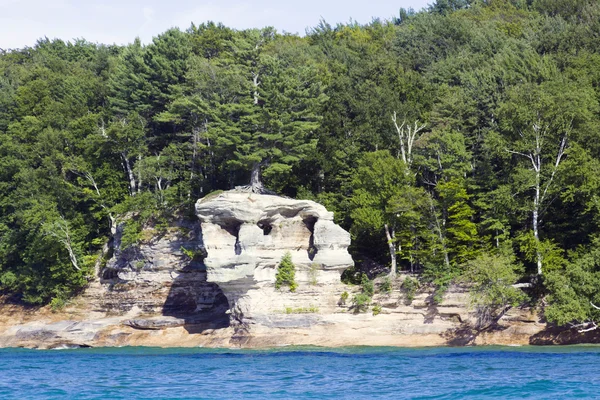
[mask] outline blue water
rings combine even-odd
[[[537,399],[600,398],[600,347],[577,347],[466,348],[395,349],[391,348],[347,348],[341,349],[299,348],[263,351],[185,349],[126,348],[51,350],[0,349],[0,399],[60,398],[85,399],[100,398],[123,399],[145,398],[254,399],[371,399],[375,398],[448,399],[522,398]]]

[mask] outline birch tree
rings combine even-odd
[[[398,135],[402,160],[404,161],[406,168],[406,172],[409,173],[412,166],[412,152],[414,143],[417,138],[419,133],[425,128],[426,124],[420,124],[418,120],[415,120],[414,124],[407,123],[404,119],[401,124],[398,124],[397,114],[394,110],[392,117],[392,121]]]
[[[408,202],[402,199],[404,194],[409,186],[410,176],[404,173],[405,167],[402,161],[394,157],[386,150],[369,153],[366,153],[360,161],[352,183],[354,191],[351,201],[352,207],[351,216],[354,221],[353,231],[357,235],[359,230],[363,232],[378,232],[374,235],[384,234],[389,252],[390,266],[390,276],[395,277],[397,270],[397,255],[402,252],[401,242],[397,238],[398,231],[403,228],[402,217],[410,211],[410,207],[403,208]]]
[[[101,129],[101,133],[111,153],[120,155],[122,166],[127,178],[130,196],[134,196],[141,191],[142,185],[142,180],[141,173],[135,174],[135,164],[142,159],[146,148],[144,127],[145,123],[144,119],[138,114],[134,112],[125,117],[119,118],[111,123],[106,130]]]
[[[544,274],[544,260],[542,248],[544,216],[548,208],[559,195],[563,184],[559,178],[569,151],[569,142],[575,139],[577,129],[583,125],[590,117],[593,103],[587,93],[583,92],[573,83],[563,82],[560,78],[539,84],[524,84],[514,88],[509,92],[507,100],[500,106],[501,126],[506,135],[505,152],[512,156],[512,160],[516,165],[511,176],[515,198],[525,196],[528,206],[524,207],[529,213],[530,222],[529,231],[532,236],[534,249],[532,251],[537,275]]]
[[[71,264],[76,270],[81,271],[81,270],[76,244],[73,239],[69,225],[69,222],[61,215],[53,221],[45,223],[43,227],[44,232],[49,236],[57,240],[64,248],[68,253]]]
[[[572,121],[566,126],[561,134],[562,136],[552,138],[551,126],[540,119],[533,123],[529,132],[520,131],[519,135],[528,149],[523,151],[518,151],[507,149],[508,152],[525,158],[531,163],[531,169],[534,173],[532,204],[532,231],[536,246],[536,258],[537,274],[542,276],[542,269],[543,259],[540,247],[539,222],[542,208],[548,200],[549,190],[552,186],[556,174],[564,157],[567,144],[567,140],[572,127]],[[543,162],[553,155],[547,151],[546,141],[551,141],[558,142],[554,161],[547,165]]]

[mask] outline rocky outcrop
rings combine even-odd
[[[200,221],[203,241],[203,251],[207,254],[204,260],[208,281],[218,283],[231,304],[234,317],[241,322],[257,310],[256,299],[257,291],[264,287],[272,287],[275,280],[276,268],[285,253],[290,253],[297,270],[297,281],[305,282],[310,279],[309,274],[318,272],[320,283],[339,283],[341,271],[353,265],[353,261],[347,249],[350,244],[350,234],[333,222],[333,214],[316,202],[304,200],[296,200],[270,195],[264,195],[231,191],[212,198],[199,200],[196,205],[196,213]]]
[[[264,347],[287,345],[316,345],[329,346],[374,345],[409,346],[483,344],[525,344],[545,327],[534,314],[519,309],[505,316],[496,331],[481,334],[469,328],[471,318],[466,290],[458,286],[450,289],[440,305],[433,304],[432,289],[423,288],[411,303],[401,289],[403,276],[399,276],[391,293],[376,295],[373,301],[381,306],[381,314],[355,313],[349,301],[360,289],[340,282],[340,272],[353,264],[348,249],[351,235],[333,222],[333,214],[316,202],[232,191],[197,201],[196,207],[197,221],[175,220],[166,231],[147,226],[142,233],[139,245],[121,249],[122,225],[116,232],[114,254],[106,263],[98,280],[61,312],[50,312],[47,308],[31,311],[0,303],[0,346],[55,347],[141,345],[155,346]],[[286,252],[290,253],[296,268],[297,290],[293,293],[286,289],[276,290],[274,283],[278,264]]]
[[[350,243],[350,234],[333,222],[333,213],[328,211],[321,205],[312,201],[296,200],[269,195],[260,195],[249,193],[227,192],[208,200],[199,200],[196,205],[196,214],[200,220],[204,244],[207,254],[205,261],[210,281],[217,282],[228,282],[251,277],[258,281],[269,280],[270,273],[263,274],[264,269],[271,272],[286,252],[291,253],[293,262],[300,267],[318,265],[320,269],[331,270],[343,270],[353,265],[353,261],[347,250]]]

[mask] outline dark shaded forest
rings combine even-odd
[[[144,226],[167,230],[171,218],[193,217],[194,201],[210,193],[242,185],[259,192],[266,189],[291,197],[317,200],[335,212],[337,221],[353,234],[353,255],[358,264],[383,264],[392,274],[404,269],[442,292],[452,282],[469,282],[475,289],[477,302],[499,312],[525,301],[543,305],[548,321],[594,328],[600,310],[600,219],[600,2],[588,0],[439,0],[422,12],[402,9],[392,20],[374,20],[368,25],[319,23],[304,36],[281,34],[270,28],[239,31],[211,22],[165,31],[146,46],[137,41],[125,46],[41,39],[32,47],[0,52],[0,290],[32,305],[70,297],[82,289],[102,265],[111,238],[119,224],[124,224],[123,245],[136,245]],[[527,294],[512,284],[531,287]]]

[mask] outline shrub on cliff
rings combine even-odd
[[[372,297],[365,293],[359,293],[352,297],[352,305],[351,309],[353,309],[355,313],[366,312],[372,300]]]
[[[374,292],[374,283],[370,280],[366,274],[363,274],[361,280],[361,293],[355,295],[352,299],[352,307],[356,313],[367,311],[368,307],[371,303]]]
[[[370,280],[366,274],[363,274],[361,280],[361,286],[362,292],[371,297],[374,295],[374,285],[373,281]]]
[[[510,308],[515,307],[527,300],[525,293],[520,289],[513,286],[521,272],[522,266],[516,262],[512,252],[502,251],[498,254],[484,253],[465,265],[466,270],[463,279],[471,284],[470,299],[471,305],[475,310],[477,318],[477,324],[479,328],[485,328],[499,320]]]
[[[414,299],[417,292],[419,288],[419,282],[416,278],[408,277],[403,281],[402,286],[401,286],[406,296],[406,301],[408,305],[410,305]]]
[[[280,289],[284,285],[289,286],[291,292],[295,292],[297,285],[295,278],[295,267],[292,261],[290,252],[286,252],[282,258],[280,263],[277,269],[275,285],[276,289]]]

